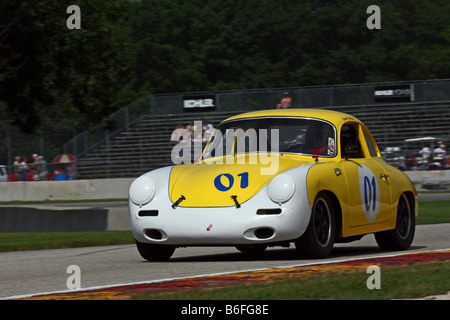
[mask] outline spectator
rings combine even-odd
[[[16,180],[22,180],[22,173],[21,158],[20,156],[16,156],[14,161],[13,164],[13,173],[15,174],[16,178]]]
[[[55,181],[60,181],[67,180],[67,174],[64,169],[62,165],[57,165],[57,166],[54,172],[54,177]]]
[[[176,128],[172,133],[171,138],[171,139],[169,140],[178,142],[181,140],[189,140],[190,138],[190,134],[188,130],[184,128],[181,124],[178,124]]]
[[[419,169],[421,169],[425,168],[428,164],[430,155],[431,155],[431,151],[428,145],[424,145],[424,146],[418,153],[422,156],[419,158],[417,158],[417,164]]]
[[[194,138],[195,128],[196,130],[195,126],[194,121],[190,121],[188,125],[186,127],[187,131],[189,132],[190,136],[192,139],[196,138],[195,136]]]
[[[440,157],[441,157],[445,156],[446,152],[445,149],[445,145],[441,143],[440,143],[439,147],[434,149],[434,151],[433,151],[435,155],[435,156]]]
[[[445,146],[441,141],[438,147],[433,150],[434,156],[434,160],[439,161],[444,167],[446,164],[446,160],[445,162],[446,156],[445,158],[446,154]]]
[[[34,174],[35,178],[38,179],[38,175],[37,168],[39,162],[38,155],[39,154],[34,154],[32,155],[33,161],[29,166],[30,171]]]
[[[23,181],[27,181],[28,176],[29,168],[27,161],[27,159],[24,155],[24,157],[22,157],[22,161],[20,163],[21,169],[22,167],[22,179]]]
[[[203,136],[203,142],[207,142],[210,136],[213,132],[214,128],[212,124],[208,124],[205,126],[205,130]]]
[[[77,170],[76,172],[76,167],[75,163],[70,163],[65,167],[67,175],[67,180],[75,180],[76,178]]]
[[[292,98],[290,97],[288,92],[285,92],[283,97],[280,102],[277,106],[277,109],[286,109],[291,107],[292,102]]]
[[[425,145],[419,152],[420,155],[421,153],[421,159],[423,160],[427,160],[429,157],[431,153],[431,151],[428,145]]]
[[[38,180],[44,181],[47,180],[48,171],[47,168],[47,164],[45,160],[44,161],[43,156],[38,156],[37,168],[36,171],[38,176]]]

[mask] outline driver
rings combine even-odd
[[[334,137],[331,133],[328,125],[319,123],[320,124],[314,124],[310,127],[306,133],[306,152],[310,153],[314,155],[327,155],[329,147],[329,138]],[[333,152],[334,154],[334,149]]]

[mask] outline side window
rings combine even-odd
[[[365,140],[366,143],[371,157],[377,157],[378,155],[376,148],[369,137],[366,133],[365,131],[363,132]]]
[[[340,144],[342,157],[351,158],[362,158],[363,154],[360,143],[358,137],[357,131],[353,125],[349,124],[344,124],[341,129]]]

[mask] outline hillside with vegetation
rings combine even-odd
[[[364,0],[332,1],[310,0],[297,1],[287,0],[193,0],[189,1],[169,0],[145,0],[137,1],[115,0],[76,0],[81,12],[80,29],[69,29],[66,23],[72,14],[66,12],[69,2],[56,0],[26,1],[13,0],[0,2],[0,119],[3,123],[12,125],[26,135],[28,141],[35,141],[37,132],[47,132],[54,129],[58,138],[62,139],[82,130],[92,128],[104,117],[124,106],[151,94],[198,91],[262,88],[450,78],[450,2],[445,0],[425,1],[414,0],[380,1],[380,29],[369,29],[365,23],[371,15],[366,9],[375,2]],[[2,139],[2,151],[6,144]]]

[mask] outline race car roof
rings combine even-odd
[[[339,125],[344,122],[349,121],[362,122],[354,116],[348,114],[336,111],[331,110],[317,109],[308,109],[304,108],[302,109],[272,109],[255,111],[239,114],[228,118],[221,123],[223,123],[228,121],[247,118],[266,117],[302,117],[315,118],[319,119],[326,120],[336,125]]]

